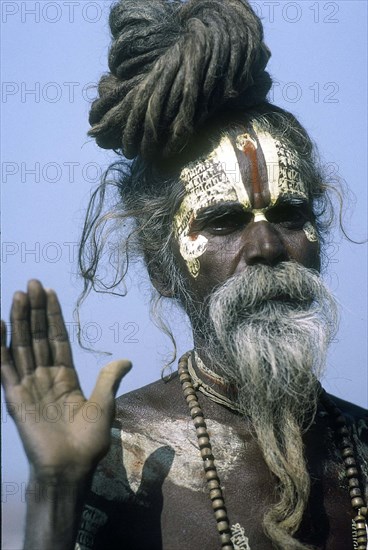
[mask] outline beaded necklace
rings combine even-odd
[[[232,534],[220,481],[216,467],[208,432],[202,409],[199,403],[195,387],[214,401],[239,412],[237,404],[221,394],[205,383],[196,375],[191,363],[191,352],[187,352],[179,361],[178,372],[184,395],[195,427],[210,497],[220,539],[222,550],[234,550],[234,538]],[[344,415],[320,385],[320,399],[329,415],[334,419],[335,428],[339,441],[339,447],[344,462],[346,476],[348,480],[351,503],[355,516],[352,522],[352,536],[354,550],[367,550],[367,518],[368,514],[367,505],[364,500],[359,477],[359,471],[354,451],[354,447]],[[220,383],[223,379],[202,364],[200,369],[210,376],[215,382]]]

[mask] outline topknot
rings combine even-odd
[[[92,127],[89,132],[101,147],[121,150],[128,159],[139,155],[147,159],[155,157],[167,158],[180,152],[189,141],[192,134],[202,126],[205,121],[219,111],[249,108],[264,101],[271,86],[271,80],[265,68],[271,54],[263,41],[263,31],[261,23],[246,0],[190,0],[186,2],[163,0],[121,0],[111,9],[110,24],[113,40],[109,54],[109,72],[100,79],[97,98],[92,104],[89,121]]]

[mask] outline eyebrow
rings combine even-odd
[[[245,209],[243,205],[236,201],[229,201],[205,207],[199,210],[195,218],[190,225],[191,225],[191,229],[196,228],[196,226],[214,219],[231,214],[248,214],[253,209]],[[277,201],[266,210],[271,210],[278,207],[287,205],[292,206],[297,206],[305,208],[309,208],[309,201],[304,198],[306,197],[289,195],[285,195],[278,197]]]
[[[235,201],[221,203],[200,209],[197,213],[194,223],[197,221],[199,222],[206,221],[214,217],[218,217],[226,215],[232,213],[242,213],[246,212],[244,208],[240,203]]]
[[[284,194],[286,195],[279,196],[277,200],[273,206],[270,208],[276,207],[280,205],[289,205],[302,206],[306,207],[310,204],[309,202],[305,197],[296,195],[297,196],[290,195]]]
[[[233,213],[250,212],[253,209],[245,209],[243,205],[236,201],[229,201],[202,208],[197,213],[196,220],[203,221],[213,217],[217,217]],[[274,208],[278,206],[289,205],[302,206],[307,207],[310,202],[301,196],[284,195],[278,197],[277,201],[271,206],[266,209]]]

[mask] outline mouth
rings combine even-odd
[[[288,294],[281,293],[271,297],[267,300],[269,303],[286,305],[293,309],[298,308],[309,308],[313,302],[313,298],[305,298],[303,299],[294,297]]]

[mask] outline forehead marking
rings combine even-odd
[[[279,158],[277,149],[275,141],[270,134],[266,134],[259,131],[257,134],[258,140],[264,156],[268,178],[268,186],[270,194],[270,199],[272,204],[275,203],[280,193],[279,180]]]
[[[235,151],[229,139],[224,137],[216,149],[205,159],[190,164],[181,171],[180,178],[185,185],[186,194],[177,213],[174,218],[174,229],[179,245],[181,255],[186,262],[189,272],[194,278],[198,276],[200,267],[199,258],[206,250],[208,240],[202,234],[190,235],[191,225],[199,210],[221,202],[240,202],[244,208],[251,208],[250,199],[242,181],[239,165]]]
[[[244,185],[248,192],[253,208],[259,209],[269,204],[270,200],[267,169],[266,162],[262,148],[259,144],[257,136],[252,129],[247,133],[237,136],[234,146],[237,156]]]
[[[208,240],[201,234],[190,234],[192,222],[196,218],[198,211],[221,202],[239,202],[245,210],[250,210],[254,215],[254,222],[266,221],[265,212],[276,202],[280,195],[309,199],[306,189],[301,179],[299,160],[296,152],[287,148],[268,133],[260,129],[254,122],[247,133],[238,135],[235,140],[225,136],[207,158],[190,163],[181,171],[180,178],[185,187],[186,194],[174,218],[174,229],[178,242],[181,255],[185,261],[191,275],[197,278],[200,268],[199,257],[206,251]],[[312,225],[306,224],[303,229],[308,240],[314,243],[318,238]]]

